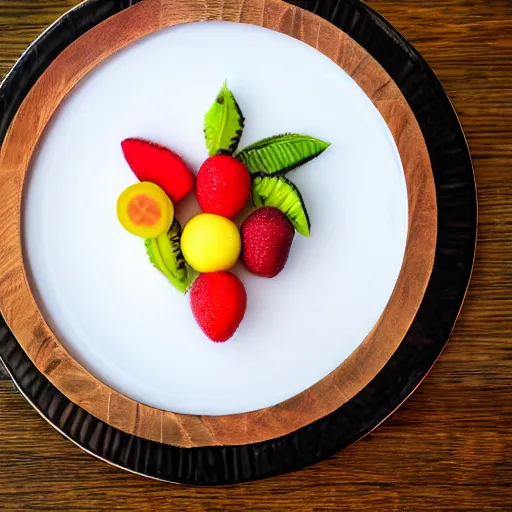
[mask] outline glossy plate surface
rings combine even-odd
[[[343,70],[318,51],[289,36],[256,26],[224,22],[201,22],[164,29],[115,54],[83,79],[59,108],[38,147],[26,189],[24,225],[25,255],[41,310],[65,348],[94,375],[114,389],[142,403],[173,412],[206,415],[241,413],[272,406],[309,388],[341,364],[368,335],[387,304],[401,268],[407,234],[407,192],[400,156],[388,127],[369,98]],[[274,280],[253,277],[240,265],[237,270],[248,291],[247,315],[235,336],[225,344],[211,344],[195,323],[187,300],[149,263],[142,240],[125,232],[117,220],[115,206],[119,193],[137,180],[123,158],[119,141],[134,136],[159,142],[181,153],[196,171],[207,156],[202,128],[204,115],[226,77],[247,119],[241,148],[270,135],[288,132],[306,133],[333,143],[323,155],[288,175],[303,194],[313,227],[310,239],[296,235],[286,269]],[[199,210],[192,194],[176,213],[182,225]],[[229,54],[230,58],[220,64],[215,56]]]

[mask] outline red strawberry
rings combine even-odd
[[[175,204],[192,190],[194,185],[194,176],[185,162],[179,155],[163,146],[147,141],[135,138],[124,139],[121,144],[124,155],[130,167],[138,179],[143,182],[151,182],[162,188]]]
[[[244,222],[241,227],[242,243],[242,257],[245,265],[250,272],[262,277],[272,278],[281,272],[286,263],[295,233],[294,227],[285,215],[275,207],[263,207],[253,212]]]
[[[247,302],[246,290],[239,278],[228,272],[203,273],[197,278],[190,291],[190,303],[195,319],[205,334],[214,342],[224,342],[233,336],[245,314]]]
[[[198,201],[201,208],[204,212],[215,214],[230,218],[239,213],[246,203],[249,197],[251,189],[251,182],[249,172],[243,163],[230,156],[224,155],[219,155],[208,158],[201,167],[198,173],[196,191]]]

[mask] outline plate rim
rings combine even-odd
[[[318,2],[313,7],[312,2],[305,1],[303,2],[292,2],[295,4],[300,4],[307,9],[315,11],[324,18],[332,18],[332,21],[336,22],[336,17],[342,15],[343,19],[338,21],[341,25],[346,24],[349,26],[349,33],[352,32],[351,36],[357,39],[365,39],[361,32],[361,16],[366,23],[370,19],[385,35],[389,39],[391,44],[398,45],[400,49],[416,62],[433,84],[431,84],[441,101],[445,103],[444,108],[446,109],[449,102],[442,88],[433,73],[423,60],[407,42],[379,16],[366,6],[354,0],[346,0],[344,1],[334,1],[326,2],[320,6]],[[468,244],[465,245],[466,251],[469,247],[470,258],[469,269],[467,264],[463,270],[462,283],[462,291],[458,286],[457,295],[454,302],[458,302],[456,316],[458,315],[463,298],[466,292],[472,266],[474,259],[474,251],[476,239],[476,192],[473,172],[466,143],[465,140],[461,149],[462,154],[462,158],[465,162],[467,171],[469,161],[470,176],[473,187],[469,187],[468,196],[469,221],[468,230],[470,232]],[[320,459],[332,453],[341,447],[345,446],[355,439],[344,439],[343,443],[338,442],[333,451],[333,446],[322,449],[320,455],[314,455],[311,460],[305,460],[300,463],[296,461],[292,464],[287,463],[287,468],[268,471],[253,478],[259,478],[286,471],[292,469],[297,469],[302,466]],[[447,337],[453,327],[455,320],[453,313],[446,323],[450,324],[448,331],[441,332],[441,338],[446,337],[446,339],[440,341],[441,346],[436,348],[434,358],[430,358],[426,370],[419,381],[416,377],[415,385],[402,397],[402,401],[409,395],[426,375],[435,360],[439,355],[446,342]],[[463,138],[463,134],[452,107],[448,105],[449,113],[452,118],[455,117],[456,126],[453,126],[453,118],[451,128],[457,132],[456,135]],[[227,479],[230,481],[240,481],[252,478],[250,477],[237,477],[233,479]],[[371,426],[367,425],[364,429],[366,433],[378,424]],[[402,402],[399,401],[394,404],[394,408],[388,411],[388,415]],[[348,16],[357,12],[358,21]],[[19,380],[21,383],[19,375],[15,375],[14,381]],[[310,430],[315,427],[312,425],[305,429]],[[199,478],[194,483],[202,483]],[[91,0],[88,4],[93,4],[95,0]],[[403,81],[407,79],[407,74],[403,77]],[[224,483],[215,481],[209,483]],[[438,219],[441,224],[443,219]],[[386,417],[380,417],[382,421]],[[336,415],[337,411],[330,416]],[[356,398],[356,402],[361,400]],[[439,256],[439,250],[436,258]],[[4,356],[5,352],[1,354]]]
[[[222,13],[202,7],[175,11],[173,3],[163,5],[154,0],[148,0],[109,19],[78,39],[53,61],[28,94],[15,116],[4,141],[0,155],[3,179],[0,185],[4,200],[0,208],[0,214],[5,220],[13,209],[22,212],[22,188],[30,167],[30,159],[47,123],[60,103],[78,82],[112,54],[144,36],[177,24],[211,18],[248,23],[277,31],[309,44],[341,66],[363,90],[382,116],[393,136],[402,161],[407,188],[408,206],[407,244],[400,272],[391,296],[374,327],[359,346],[334,370],[304,391],[278,404],[251,412],[210,416],[163,411],[128,397],[105,384],[74,359],[47,324],[33,297],[23,257],[21,223],[17,217],[4,223],[5,241],[0,253],[4,255],[0,269],[1,304],[6,322],[33,363],[65,396],[97,418],[125,432],[151,440],[183,447],[239,445],[266,441],[288,434],[313,422],[336,410],[363,389],[386,363],[399,345],[419,308],[432,270],[437,233],[435,187],[427,149],[416,119],[398,88],[381,66],[347,35],[320,18],[277,0],[243,2],[236,0],[225,2]],[[27,148],[22,156],[17,150],[21,146]],[[40,112],[34,124],[32,115],[35,111]]]

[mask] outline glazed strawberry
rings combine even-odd
[[[245,265],[249,271],[259,276],[270,278],[274,277],[282,271],[286,263],[295,233],[294,227],[285,215],[275,207],[264,207],[256,210],[245,220],[241,227],[242,241],[242,257]]]
[[[143,182],[151,182],[163,189],[173,202],[175,204],[192,190],[194,185],[194,176],[185,162],[179,155],[163,146],[142,139],[132,138],[124,139],[121,144],[124,155],[130,167],[138,179]]]
[[[239,326],[245,314],[247,302],[246,290],[239,278],[228,272],[203,273],[197,278],[190,291],[190,303],[195,319],[205,334],[214,342],[224,342],[231,338]]]
[[[218,155],[209,158],[205,161],[198,172],[196,189],[197,199],[202,210],[207,213],[211,213],[230,218],[239,213],[246,203],[249,197],[251,189],[251,182],[249,172],[243,163],[230,156],[224,155]]]

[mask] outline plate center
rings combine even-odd
[[[25,192],[23,224],[24,250],[31,286],[44,316],[66,349],[89,371],[111,387],[140,402],[174,412],[215,415],[241,413],[275,405],[303,391],[330,373],[360,345],[384,310],[396,283],[403,259],[407,233],[407,191],[399,154],[387,125],[366,95],[344,71],[316,50],[288,36],[259,27],[223,22],[203,22],[175,26],[144,38],[108,59],[85,77],[63,102],[43,135],[33,160]],[[225,344],[212,344],[197,327],[187,302],[148,261],[143,241],[125,232],[117,221],[115,204],[120,191],[136,181],[121,154],[120,141],[128,137],[146,138],[177,150],[196,171],[207,156],[202,130],[204,116],[226,78],[247,119],[240,148],[269,135],[290,132],[305,133],[333,143],[323,155],[288,175],[304,196],[312,224],[311,239],[296,235],[288,263],[282,273],[272,280],[253,277],[240,266],[235,269],[247,288],[248,312],[237,334]],[[196,205],[191,201],[177,212],[181,221],[195,211]]]

